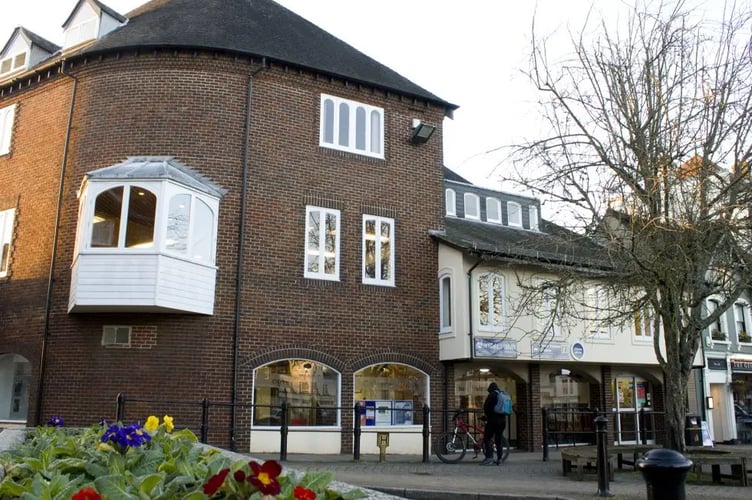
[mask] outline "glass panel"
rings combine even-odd
[[[501,325],[502,311],[502,279],[498,276],[494,276],[493,279],[493,325],[497,326]]]
[[[456,211],[456,195],[454,190],[448,189],[445,191],[445,195],[446,215],[455,215]]]
[[[322,112],[323,116],[323,142],[329,144],[334,144],[334,102],[330,99],[326,99],[323,104],[323,108]]]
[[[359,150],[366,150],[366,110],[362,107],[358,107],[356,110],[356,141],[355,148]]]
[[[259,426],[281,426],[281,405],[284,400],[288,405],[288,424],[292,426],[338,426],[338,406],[340,402],[338,391],[340,377],[338,373],[326,365],[308,360],[295,359],[275,362],[256,369],[254,379],[254,411],[253,424]]]
[[[26,53],[24,52],[19,54],[15,56],[14,61],[14,69],[17,68],[24,66],[24,65],[26,61]]]
[[[361,425],[366,426],[381,426],[422,424],[422,409],[427,400],[427,376],[422,372],[406,365],[394,364],[380,364],[368,367],[355,373],[354,391],[355,399],[361,406]]]
[[[123,187],[119,186],[108,190],[99,194],[96,199],[95,204],[94,216],[92,222],[91,247],[98,248],[104,247],[113,248],[118,246],[121,215],[123,196]]]
[[[326,216],[325,252],[324,267],[324,274],[335,274],[336,270],[336,256],[337,250],[336,246],[337,236],[337,215],[332,213],[327,213]]]
[[[212,262],[213,232],[214,217],[211,208],[206,203],[199,199],[196,199],[195,208],[195,215],[192,221],[192,232],[191,255],[194,259],[206,262]]]
[[[169,203],[166,242],[165,247],[169,250],[184,254],[187,252],[190,222],[191,196],[187,194],[179,194],[172,197]]]
[[[451,312],[451,281],[449,277],[444,277],[441,281],[441,327],[451,327],[452,323]]]
[[[320,237],[320,211],[316,210],[310,210],[308,218],[308,231],[307,238],[308,242],[307,249],[308,271],[314,273],[319,273]]]
[[[484,275],[479,278],[479,298],[480,320],[480,325],[489,325],[489,285],[488,281],[489,279],[489,275]]]
[[[0,73],[5,73],[11,71],[12,58],[8,58],[1,61],[0,66]]]
[[[371,113],[371,124],[370,130],[371,134],[370,151],[376,154],[381,154],[382,150],[381,113],[374,109]]]
[[[350,142],[349,139],[349,106],[345,103],[341,103],[339,106],[339,140],[338,144],[341,146],[348,146]]]
[[[375,227],[375,219],[370,219],[365,221],[365,232],[364,236],[365,256],[365,274],[367,278],[375,279],[376,240]]]
[[[126,240],[125,244],[126,248],[148,248],[153,245],[156,207],[156,196],[149,191],[142,188],[133,186],[130,190],[127,225],[126,226]]]
[[[380,239],[381,246],[381,269],[380,278],[383,280],[389,280],[391,277],[391,258],[390,260],[391,246],[390,236],[391,230],[391,224],[387,222],[381,221],[381,241]]]
[[[0,273],[7,273],[8,267],[9,257],[10,243],[3,243],[2,248],[2,255],[0,259]]]

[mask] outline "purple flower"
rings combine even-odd
[[[64,426],[64,422],[62,417],[58,416],[54,416],[50,417],[47,423],[48,425],[56,427],[62,427]]]
[[[138,447],[151,440],[151,436],[146,432],[140,424],[134,423],[124,427],[120,424],[111,425],[103,434],[100,440],[104,443],[110,441],[118,447],[121,453],[125,453],[129,447]]]

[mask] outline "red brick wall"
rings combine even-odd
[[[129,397],[228,401],[232,398],[233,333],[246,104],[249,76],[258,66],[228,57],[168,53],[112,58],[74,67],[78,85],[64,194],[49,336],[43,415],[61,414],[72,424],[86,424],[104,417],[114,418],[116,393],[125,392]],[[293,356],[302,349],[312,358],[343,370],[342,405],[352,404],[352,373],[373,362],[407,362],[438,378],[436,248],[427,231],[442,227],[441,109],[373,89],[275,66],[261,71],[253,80],[244,257],[242,266],[239,326],[239,402],[251,402],[252,369],[267,361]],[[146,314],[67,314],[67,306],[78,205],[76,193],[86,172],[141,155],[171,155],[229,191],[220,204],[215,312],[213,316]],[[1,100],[0,104],[21,101],[13,158],[0,160],[0,198],[22,196],[12,278],[0,284],[2,323],[15,309],[5,302],[6,290],[16,289],[29,298],[12,327],[0,330],[0,344],[29,357],[37,369],[58,181],[72,80],[64,78]],[[385,108],[385,161],[320,148],[318,111],[321,91]],[[303,279],[303,249],[305,204],[314,197],[329,199],[342,213],[340,282],[334,283]],[[396,287],[388,288],[361,285],[361,215],[375,207],[396,215]],[[105,349],[100,346],[102,324],[147,325],[158,330],[158,341],[148,349]],[[416,146],[407,142],[413,117],[439,125],[439,131],[426,145]],[[430,403],[438,408],[442,395],[435,385]],[[35,151],[25,153],[36,137]]]

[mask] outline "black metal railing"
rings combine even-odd
[[[431,413],[429,407],[425,405],[420,409],[389,408],[376,408],[364,406],[357,402],[353,407],[326,406],[293,406],[284,401],[279,405],[234,404],[225,402],[211,401],[207,398],[189,401],[139,399],[127,397],[121,392],[117,396],[116,419],[121,422],[126,420],[126,405],[134,405],[138,411],[148,408],[150,414],[172,413],[179,407],[181,412],[181,426],[194,432],[201,443],[209,444],[213,433],[212,417],[225,422],[232,407],[246,410],[250,413],[260,410],[268,416],[251,425],[251,418],[243,419],[246,423],[230,429],[232,451],[236,451],[236,437],[239,433],[268,432],[278,431],[280,435],[280,461],[287,461],[289,435],[296,432],[323,432],[330,433],[338,423],[336,415],[340,415],[341,423],[348,419],[349,426],[339,425],[341,434],[352,432],[353,440],[353,458],[359,461],[363,427],[381,432],[390,432],[391,425],[380,425],[379,419],[397,422],[397,425],[420,424],[420,429],[400,428],[399,434],[422,434],[422,462],[429,462],[430,451]],[[299,418],[305,415],[310,415],[311,419]]]

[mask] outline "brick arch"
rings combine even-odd
[[[293,358],[302,359],[307,359],[325,364],[341,373],[345,372],[349,368],[347,363],[327,352],[309,348],[290,346],[278,347],[275,347],[258,351],[241,362],[239,366],[241,370],[253,370],[260,366],[283,359],[289,359]]]
[[[434,366],[423,359],[417,356],[396,351],[384,350],[370,353],[360,358],[354,359],[351,364],[353,373],[373,364],[397,362],[417,368],[421,370],[431,377],[439,375],[440,371],[438,367]]]

